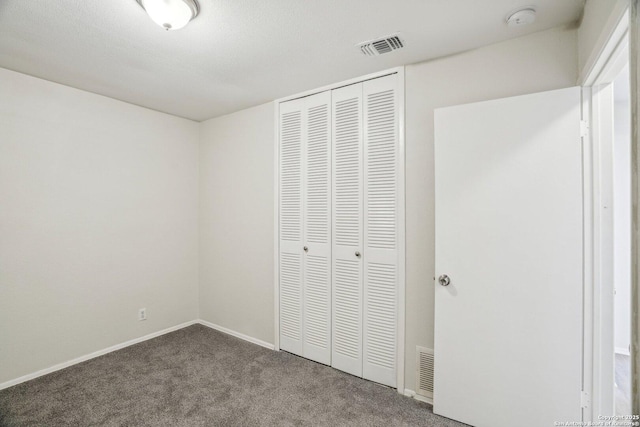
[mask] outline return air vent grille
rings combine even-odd
[[[360,50],[364,54],[368,56],[376,56],[394,51],[400,49],[404,47],[404,43],[402,39],[397,35],[391,35],[386,37],[365,42],[361,43],[357,45]]]
[[[434,353],[432,349],[416,346],[416,352],[417,356],[416,361],[416,377],[417,379],[416,394],[433,399],[434,368]]]

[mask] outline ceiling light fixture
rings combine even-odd
[[[166,30],[174,30],[179,29],[185,26],[199,14],[199,7],[196,0],[136,0],[144,9],[153,21]]]
[[[534,8],[527,8],[521,9],[511,14],[507,17],[506,22],[510,27],[516,27],[530,24],[534,22],[536,18],[536,12]]]

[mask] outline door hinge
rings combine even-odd
[[[580,136],[583,137],[583,138],[588,136],[589,134],[589,124],[587,121],[583,120],[581,120],[580,123]]]
[[[590,405],[590,401],[589,394],[586,392],[585,391],[581,391],[581,407],[584,408],[588,408]]]

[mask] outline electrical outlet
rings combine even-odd
[[[146,308],[141,308],[139,311],[138,321],[142,321],[147,319],[146,312]]]

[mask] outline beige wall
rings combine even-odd
[[[415,345],[433,348],[434,324],[435,229],[434,186],[434,109],[442,107],[575,86],[577,74],[576,30],[553,29],[438,60],[406,66],[406,302],[406,388],[415,390]]]
[[[575,84],[577,77],[577,43],[575,30],[553,29],[439,60],[406,66],[406,183],[407,223],[406,388],[415,389],[415,345],[433,347],[434,321],[434,233],[433,110],[439,107],[568,87]],[[201,197],[200,312],[203,319],[273,344],[273,211],[273,154],[274,116],[272,103],[204,122],[201,134],[200,193]]]
[[[203,122],[201,126],[200,170],[200,313],[201,319],[266,342],[273,343],[274,335],[274,155],[274,121],[273,102]]]
[[[0,68],[0,383],[151,333],[197,318],[198,123],[160,113]],[[148,321],[137,321],[138,309],[146,306]]]

